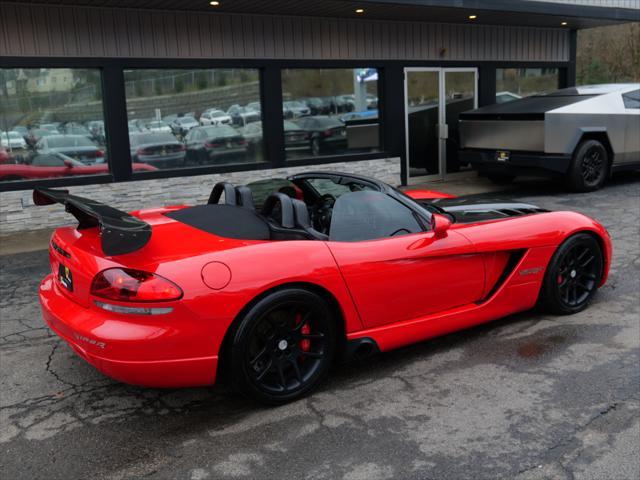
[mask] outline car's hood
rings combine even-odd
[[[439,209],[453,217],[456,223],[469,223],[493,220],[532,214],[542,213],[548,211],[535,205],[527,203],[494,199],[467,197],[459,197],[455,198],[439,198],[428,201],[435,209]]]

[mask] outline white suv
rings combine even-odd
[[[217,109],[210,109],[202,113],[199,120],[200,125],[204,126],[211,125],[230,125],[232,122],[231,118],[228,114],[221,110]]]

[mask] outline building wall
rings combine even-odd
[[[388,158],[353,162],[328,164],[317,167],[292,167],[254,171],[141,181],[70,187],[66,188],[75,195],[88,197],[125,211],[169,205],[190,204],[201,204],[206,202],[215,183],[225,180],[237,185],[268,178],[281,178],[306,171],[319,170],[345,171],[374,177],[393,185],[400,184],[400,158]],[[75,220],[64,209],[61,205],[43,206],[34,206],[32,199],[32,191],[0,192],[0,237],[23,232],[49,229],[64,225],[75,225]]]
[[[589,6],[619,8],[640,9],[640,0],[530,0],[535,1],[551,3],[573,4]]]
[[[0,3],[0,55],[25,56],[39,56],[179,58],[268,58],[291,59],[366,59],[510,61],[541,61],[560,62],[569,60],[569,33],[566,29],[485,25],[438,24],[357,19],[322,18],[164,11],[33,5],[21,5],[17,3]]]

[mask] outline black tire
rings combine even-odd
[[[503,174],[491,174],[486,177],[492,182],[497,184],[502,185],[510,184],[515,179],[515,175]]]
[[[336,331],[335,320],[330,307],[322,297],[308,290],[297,288],[287,288],[269,294],[252,305],[239,320],[231,334],[226,356],[229,382],[237,391],[259,402],[270,405],[279,405],[299,399],[314,389],[325,378],[334,359],[336,347]]]
[[[597,140],[589,139],[579,143],[575,150],[569,171],[566,178],[567,185],[572,191],[579,192],[585,192],[597,190],[604,184],[609,171],[609,158],[607,150],[602,143]]]
[[[540,305],[546,310],[554,314],[563,315],[576,313],[585,309],[593,298],[602,277],[603,269],[603,257],[600,245],[592,235],[585,233],[579,233],[570,237],[561,244],[553,255],[546,272],[540,294]]]

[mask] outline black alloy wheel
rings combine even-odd
[[[589,234],[581,233],[569,238],[560,246],[552,258],[547,271],[541,293],[541,301],[552,313],[565,314],[576,313],[586,307],[598,288],[603,270],[603,259],[600,247],[596,239]]]
[[[258,301],[244,316],[235,333],[230,355],[231,379],[239,391],[261,402],[273,405],[289,402],[306,394],[324,378],[333,360],[335,348],[335,327],[330,308],[320,296],[307,290],[293,288],[277,291]]]
[[[596,190],[601,187],[606,179],[609,167],[609,163],[608,152],[602,143],[596,140],[585,140],[579,144],[574,155],[568,177],[569,186],[575,191],[583,192]]]

